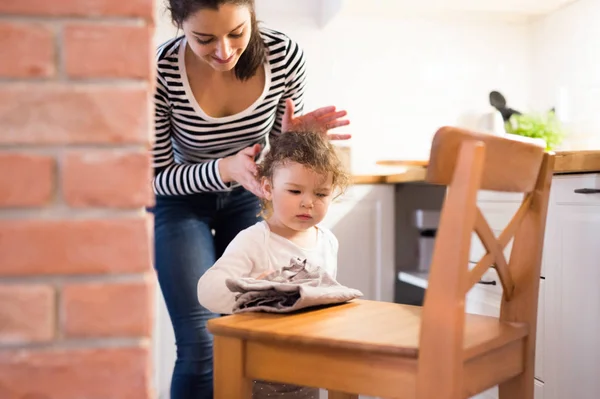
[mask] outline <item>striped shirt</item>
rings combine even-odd
[[[305,83],[305,59],[302,49],[286,35],[277,31],[261,27],[260,33],[267,47],[267,61],[264,65],[265,73],[265,87],[259,98],[246,109],[234,115],[216,118],[206,115],[195,100],[186,75],[184,59],[186,44],[185,36],[177,37],[161,45],[157,52],[157,84],[154,98],[156,139],[152,150],[154,170],[153,188],[156,195],[186,195],[205,192],[226,191],[236,184],[224,183],[218,171],[218,161],[256,143],[267,149],[269,137],[280,134],[286,99],[291,97],[294,102],[296,115],[302,114]]]

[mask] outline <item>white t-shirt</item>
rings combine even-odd
[[[200,279],[197,286],[199,303],[212,312],[224,314],[231,314],[237,293],[229,291],[225,283],[228,278],[257,277],[265,271],[273,271],[289,265],[292,257],[299,257],[306,260],[310,263],[324,268],[331,276],[336,277],[337,265],[338,242],[332,231],[317,225],[317,244],[312,248],[304,248],[279,235],[271,232],[268,225],[265,221],[261,221],[239,233],[230,243],[222,256]]]

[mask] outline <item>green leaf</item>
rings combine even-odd
[[[545,114],[532,113],[519,115],[515,114],[505,123],[506,132],[532,138],[540,138],[546,140],[546,150],[552,150],[562,143],[565,136],[565,130],[561,123],[556,116],[554,112],[550,111]]]

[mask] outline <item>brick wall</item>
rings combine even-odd
[[[0,399],[107,399],[152,398],[150,339],[153,321],[154,276],[151,265],[151,221],[143,209],[154,202],[149,183],[152,174],[148,150],[152,130],[151,111],[154,0],[1,0],[0,5]]]

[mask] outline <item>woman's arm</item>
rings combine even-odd
[[[258,183],[254,177],[255,169],[254,157],[260,150],[260,146],[254,146],[241,150],[237,155],[196,164],[178,164],[174,162],[174,156],[171,138],[172,131],[167,83],[158,71],[156,90],[154,97],[155,111],[155,140],[152,151],[153,155],[154,177],[152,183],[155,195],[186,195],[204,192],[228,190],[230,182],[235,181],[256,195],[263,196]]]
[[[255,225],[250,228],[242,231],[233,239],[217,262],[198,280],[197,291],[199,303],[211,312],[222,314],[231,314],[235,303],[235,298],[238,293],[230,292],[225,283],[228,278],[234,279],[251,276],[256,267],[262,270],[267,268],[264,243],[264,238],[258,237],[257,233],[261,232]]]
[[[156,195],[183,195],[211,191],[222,191],[229,187],[223,180],[219,172],[219,163],[222,159],[195,164],[175,164],[171,137],[171,131],[170,104],[168,100],[168,91],[166,81],[159,71],[157,75],[157,83],[154,97],[155,113],[155,140],[152,151],[155,174],[152,184]]]

